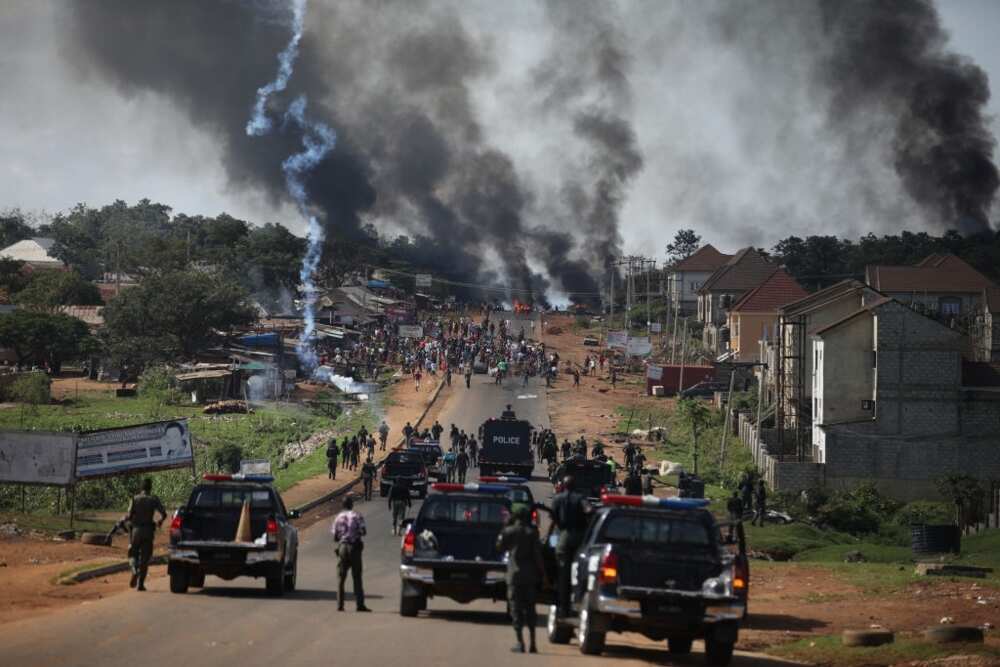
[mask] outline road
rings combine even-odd
[[[145,594],[131,591],[41,617],[0,626],[3,665],[134,667],[138,665],[303,665],[307,664],[404,665],[514,665],[539,658],[512,654],[513,632],[502,616],[503,604],[484,601],[463,605],[439,598],[430,599],[427,612],[412,620],[399,617],[399,538],[392,536],[387,504],[377,497],[371,502],[358,504],[366,518],[369,532],[365,549],[365,587],[371,614],[357,614],[349,598],[346,612],[336,612],[335,559],[327,520],[302,530],[297,591],[281,599],[266,596],[262,580],[240,579],[229,582],[208,576],[205,588],[182,595],[169,594],[164,568],[156,569]],[[526,390],[517,379],[497,388],[488,376],[476,375],[471,390],[455,391],[440,420],[447,430],[452,422],[469,432],[510,402],[518,415],[542,427],[548,424],[544,382],[534,379]],[[663,664],[667,658],[664,644],[655,645],[635,636],[609,635],[605,658],[582,657],[575,644],[554,647],[544,637],[544,613],[539,607],[539,647],[548,664],[603,665],[612,657],[624,664]],[[778,665],[780,661],[744,653],[734,660],[734,665]],[[536,497],[545,502],[551,495],[551,486],[541,481],[533,484]],[[697,652],[677,664],[704,664]]]

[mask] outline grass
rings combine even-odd
[[[81,572],[106,566],[119,563],[121,559],[112,560],[106,559],[95,562],[90,562],[78,565],[61,572],[50,580],[51,584],[67,585],[68,586],[78,584],[71,577]]]
[[[70,530],[70,516],[68,511],[58,515],[38,513],[22,513],[4,512],[0,513],[0,524],[7,523],[14,523],[22,530],[29,531],[33,530],[53,534]],[[84,519],[77,516],[72,529],[81,532],[90,532],[107,533],[114,525],[114,521]]]
[[[768,649],[768,653],[780,657],[807,662],[818,665],[835,665],[847,667],[856,667],[872,665],[890,665],[956,655],[977,655],[1000,659],[1000,649],[994,646],[979,644],[937,644],[925,642],[914,636],[897,636],[894,643],[876,647],[844,647],[840,635],[827,635],[807,638]]]

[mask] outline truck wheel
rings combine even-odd
[[[284,574],[284,587],[286,591],[291,592],[296,589],[297,569],[297,557],[292,565],[291,572]]]
[[[550,605],[547,624],[547,633],[549,641],[554,644],[568,644],[572,635],[572,628],[559,620],[557,617],[557,609],[555,605]]]
[[[284,563],[274,568],[274,572],[266,577],[266,589],[268,593],[274,596],[282,596],[285,592]]]
[[[715,666],[724,666],[729,664],[731,660],[734,648],[734,644],[729,642],[721,642],[705,638],[705,649],[706,663]]]
[[[415,617],[421,609],[426,609],[426,596],[409,596],[401,595],[400,602],[400,615],[404,617]]]
[[[189,583],[190,587],[197,588],[203,588],[205,580],[205,572],[191,572],[189,576]]]
[[[603,651],[605,646],[606,636],[605,632],[598,631],[593,628],[596,614],[585,608],[580,612],[580,622],[578,635],[581,653],[588,655],[600,655]]]
[[[689,654],[692,649],[693,640],[690,638],[668,638],[668,650],[671,654],[678,655]]]
[[[170,571],[169,578],[169,586],[171,593],[179,594],[183,594],[187,592],[189,585],[190,575],[188,570],[183,567],[178,567]]]

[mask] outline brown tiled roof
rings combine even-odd
[[[700,248],[687,258],[681,260],[668,269],[671,271],[714,271],[728,261],[732,256],[720,252],[710,244],[706,244]]]
[[[776,312],[781,306],[807,296],[808,292],[797,283],[787,272],[784,268],[778,267],[761,284],[746,293],[730,308],[730,312],[748,312],[763,313]]]
[[[985,288],[994,286],[993,282],[963,260],[954,255],[930,255],[915,266],[895,266],[869,265],[866,270],[867,281],[870,286],[883,292],[924,293],[950,293],[959,292],[978,293]]]
[[[854,279],[847,279],[784,305],[780,310],[787,315],[793,315],[808,311],[818,306],[865,287],[864,283]]]
[[[983,299],[988,311],[991,313],[1000,313],[1000,287],[989,287],[984,290]]]
[[[750,290],[762,283],[775,270],[775,265],[769,261],[752,247],[748,247],[741,250],[724,264],[714,271],[712,275],[706,280],[699,292],[702,293],[714,290],[725,291],[733,291]]]
[[[980,362],[973,362],[962,359],[962,386],[967,387],[1000,387],[1000,363]]]

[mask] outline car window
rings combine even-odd
[[[274,510],[275,505],[270,491],[266,489],[250,489],[215,487],[200,487],[194,491],[191,504],[198,508],[216,509],[237,508],[242,506],[245,500],[249,500],[252,509]]]
[[[533,501],[532,495],[525,489],[520,489],[514,488],[507,493],[512,502],[523,503],[529,503]]]
[[[615,543],[638,543],[654,545],[671,545],[710,546],[712,542],[708,528],[702,522],[674,518],[620,514],[608,518],[603,524],[600,541]]]
[[[436,498],[427,500],[421,512],[421,518],[426,522],[443,522],[469,524],[505,524],[509,518],[510,512],[507,503],[491,499]]]

